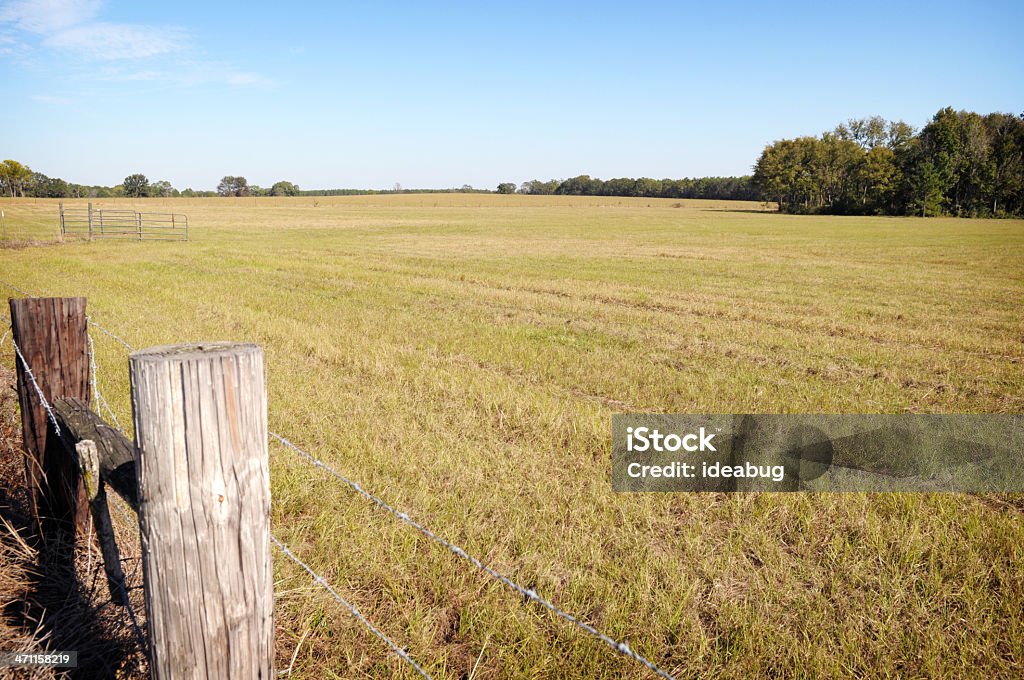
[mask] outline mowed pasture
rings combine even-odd
[[[144,200],[140,209],[188,213],[190,243],[103,240],[0,249],[0,278],[38,295],[87,296],[93,319],[137,347],[204,340],[252,341],[266,348],[270,427],[471,553],[681,677],[854,676],[864,675],[1018,677],[1024,672],[1024,505],[1020,496],[900,494],[620,495],[610,489],[610,425],[613,412],[1024,413],[1024,221],[790,216],[762,212],[759,204],[614,198],[465,195],[401,195],[337,198]],[[274,441],[271,452],[274,533],[437,678],[650,678],[650,672],[522,598],[373,506]],[[277,664],[297,678],[412,677],[408,669],[300,570],[276,552]],[[100,386],[123,424],[131,424],[126,351],[95,331]],[[5,200],[8,231],[22,239],[54,240],[57,201]],[[100,200],[104,207],[130,207],[130,201]]]

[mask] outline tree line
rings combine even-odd
[[[533,180],[522,183],[518,188],[511,181],[497,185],[497,193],[506,194],[516,193],[540,195],[574,195],[661,198],[697,198],[727,200],[758,200],[759,194],[750,176],[734,177],[713,177],[676,179],[628,178],[618,178],[603,180],[585,175],[581,175],[563,180],[551,180],[547,181]]]
[[[302,190],[294,183],[282,180],[267,188],[249,183],[244,176],[223,176],[215,191],[187,189],[178,190],[167,180],[151,182],[143,173],[134,173],[126,177],[121,184],[111,187],[74,184],[59,178],[50,178],[16,161],[9,160],[0,165],[0,188],[4,195],[46,198],[174,197],[253,196],[330,196],[405,193],[495,193],[488,190],[476,189],[469,185],[444,189],[405,189],[399,184],[384,190],[350,189],[326,189]],[[496,193],[509,194],[615,196],[658,198],[700,198],[730,200],[757,200],[759,195],[750,177],[714,177],[685,179],[617,178],[606,180],[581,175],[562,180],[554,179],[548,181],[532,180],[518,185],[508,182],[498,184]]]
[[[980,114],[944,107],[919,131],[902,121],[888,121],[880,117],[852,119],[821,135],[779,140],[766,147],[755,165],[753,181],[762,200],[777,202],[782,212],[878,215],[1024,216],[1024,114],[1017,116],[1001,113]]]
[[[105,198],[128,197],[134,198],[201,197],[232,196],[236,197],[291,196],[333,196],[405,193],[493,193],[482,189],[475,189],[469,185],[446,189],[403,189],[399,183],[392,189],[379,190],[367,189],[325,189],[303,190],[295,183],[283,180],[266,187],[250,184],[245,176],[225,176],[219,181],[216,191],[187,189],[179,190],[166,180],[150,181],[143,173],[134,173],[125,177],[121,184],[113,186],[85,185],[68,182],[60,178],[52,178],[40,173],[17,161],[7,160],[0,164],[0,196],[48,198]]]

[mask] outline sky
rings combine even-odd
[[[115,185],[135,171],[181,188],[213,189],[224,175],[241,175],[261,187],[286,179],[306,188],[442,188],[466,185],[493,189],[497,183],[575,176],[672,178],[748,174],[764,146],[777,139],[820,133],[849,118],[879,115],[921,126],[944,105],[981,112],[1024,113],[1024,2],[890,2],[826,3],[698,2],[393,3],[123,2],[97,0],[0,1],[0,158],[16,158],[38,172],[83,184]]]

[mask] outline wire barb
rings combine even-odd
[[[517,592],[525,598],[539,604],[549,611],[603,642],[614,650],[636,661],[666,680],[675,680],[673,676],[630,648],[627,643],[617,641],[576,617],[560,609],[551,602],[537,594],[535,590],[525,588],[468,553],[462,548],[441,537],[426,527],[410,518],[408,514],[397,510],[380,498],[366,491],[357,483],[340,474],[322,461],[303,450],[287,439],[274,432],[268,434],[305,458],[315,466],[324,470],[350,487],[365,498],[410,526],[456,555],[466,560],[475,567]]]
[[[305,570],[313,579],[316,583],[324,588],[358,620],[366,626],[371,632],[385,643],[397,655],[416,670],[423,677],[432,680],[431,676],[412,659],[408,654],[361,614],[357,608],[342,597],[331,587],[327,580],[299,558],[282,542],[270,533],[270,539],[286,556]]]

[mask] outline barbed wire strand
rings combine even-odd
[[[97,379],[97,368],[95,358],[95,352],[94,343],[91,334],[86,333],[88,342],[92,389],[96,407],[96,413],[101,414],[99,390]]]
[[[100,407],[101,400],[119,432],[125,433],[112,409],[100,392],[96,376],[96,366],[94,356],[94,343],[91,335],[87,329],[87,334],[90,350],[90,361],[92,362],[93,380],[93,387],[96,397],[96,413],[102,417],[102,411]],[[107,331],[98,324],[93,321],[91,316],[86,316],[87,327],[92,326],[106,333],[131,350],[135,349],[115,335]]]
[[[299,558],[282,542],[270,533],[270,538],[274,543],[286,556],[305,570],[317,584],[324,588],[351,613],[351,615],[362,623],[376,636],[380,639],[396,654],[403,660],[409,664],[423,677],[432,680],[431,676],[412,659],[403,649],[399,647],[360,613],[357,607],[346,600],[336,592],[326,580],[308,565]]]
[[[31,298],[36,296],[8,282],[0,280],[0,284],[2,284],[26,296]]]
[[[37,394],[38,398],[54,427],[56,435],[60,436],[61,432],[60,428],[49,404],[37,382],[35,377],[28,363],[25,359],[18,345],[12,336],[11,341],[18,357]]]
[[[359,484],[342,475],[326,464],[283,437],[273,432],[268,433],[287,447],[300,454],[315,466],[322,469],[347,485],[364,497],[456,555],[468,561],[475,567],[517,592],[524,597],[539,604],[554,614],[603,642],[614,650],[640,663],[659,676],[668,680],[675,680],[673,676],[630,648],[628,644],[614,639],[574,616],[560,609],[548,600],[537,594],[536,590],[525,588],[499,572],[483,563],[460,547],[443,538],[421,524],[410,518],[408,514],[397,510],[383,500],[367,491]]]
[[[132,604],[123,580],[118,580],[117,584],[124,602],[132,627],[135,633],[139,650],[148,661],[149,658],[146,640],[141,630]],[[100,414],[100,400],[106,405],[106,400],[102,397],[97,380],[97,367],[95,359],[94,341],[91,335],[87,333],[91,374],[91,386],[95,397],[97,414]],[[121,431],[120,425],[111,411],[117,429]]]
[[[100,400],[103,404],[114,423],[114,424],[118,431],[124,434],[124,430],[120,424],[118,420],[116,415],[105,398],[102,393],[98,393]]]
[[[124,435],[124,431],[115,414],[100,390],[97,377],[97,365],[95,360],[94,343],[91,334],[87,334],[90,351],[90,358],[92,377],[92,389],[96,399],[96,405],[97,414],[101,416],[100,403],[102,402],[111,418],[117,430]],[[132,510],[130,515],[123,505],[125,501],[115,494],[108,497],[108,505],[113,505],[129,527],[134,537],[138,537],[139,531],[137,517]],[[110,503],[110,498],[116,498],[116,502]]]
[[[130,351],[135,351],[135,348],[130,344],[117,335],[96,323],[91,321],[91,325],[95,327],[102,332],[112,338]]]

